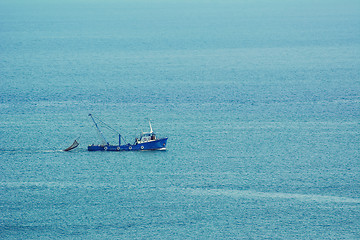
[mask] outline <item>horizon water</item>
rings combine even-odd
[[[160,1],[35,1],[31,3],[21,0],[0,2],[0,239],[360,239],[360,67],[360,3],[351,0],[313,1]],[[100,141],[88,113],[101,119],[122,134],[129,143],[142,132],[148,130],[148,119],[159,137],[169,137],[166,151],[128,152],[87,152],[87,145]],[[109,142],[116,145],[118,137],[112,132],[102,129]],[[79,136],[81,145],[70,152],[62,152]]]

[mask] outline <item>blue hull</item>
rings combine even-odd
[[[88,151],[135,151],[156,150],[166,150],[166,146],[167,140],[169,138],[161,138],[163,139],[158,139],[153,141],[142,143],[131,145],[132,144],[120,145],[93,145],[89,145],[88,147]]]

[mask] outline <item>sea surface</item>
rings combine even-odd
[[[2,0],[0,7],[0,239],[360,239],[360,2],[356,0],[305,0],[301,1],[279,0],[223,0],[206,1],[174,0],[134,1],[66,0],[40,1]],[[87,145],[101,142],[89,112],[115,129],[131,144],[141,131],[147,131],[149,118],[158,137],[168,137],[167,151],[127,152],[87,152]],[[117,134],[99,125],[108,141],[114,144],[118,141]],[[62,152],[79,136],[80,146],[70,152]]]

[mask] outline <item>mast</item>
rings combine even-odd
[[[89,114],[89,115],[94,123],[98,131],[107,144],[108,146],[109,144],[109,142],[108,142],[98,126],[92,115],[93,114]]]
[[[152,125],[151,124],[150,119],[149,119],[150,133],[153,133]]]

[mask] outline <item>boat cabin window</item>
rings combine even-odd
[[[141,136],[141,141],[147,141],[156,140],[156,135],[152,133],[146,133]]]

